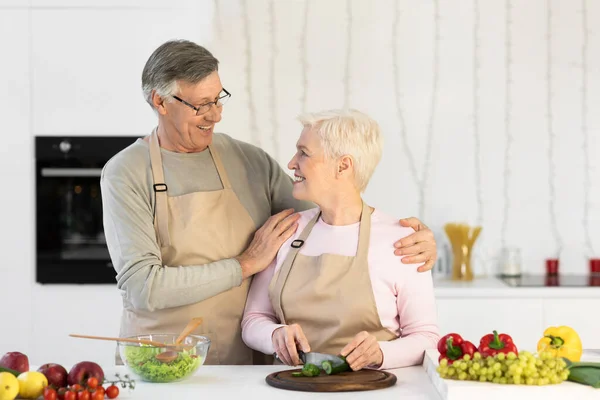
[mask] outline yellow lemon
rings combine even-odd
[[[6,372],[0,372],[0,400],[14,400],[19,392],[19,383],[16,377],[10,373]]]
[[[47,378],[41,373],[36,371],[29,371],[20,374],[17,378],[19,382],[19,396],[25,399],[36,399],[43,394],[43,390],[48,384]]]

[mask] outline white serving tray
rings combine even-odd
[[[519,399],[562,400],[568,399],[585,400],[600,400],[600,390],[587,386],[568,381],[553,385],[537,386],[532,386],[508,384],[497,384],[486,382],[464,381],[445,379],[441,378],[437,371],[439,351],[433,350],[426,350],[423,365],[431,381],[442,400],[515,400]],[[581,361],[600,361],[600,351],[595,350],[591,351],[585,351]]]

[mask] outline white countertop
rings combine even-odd
[[[423,366],[418,366],[389,370],[397,376],[397,383],[390,388],[368,391],[325,393],[302,392],[275,388],[268,385],[264,379],[271,373],[292,368],[283,366],[201,366],[193,376],[183,381],[170,383],[148,383],[135,378],[136,386],[134,390],[120,388],[118,399],[126,400],[141,399],[147,400],[170,399],[228,399],[232,398],[250,400],[283,399],[287,400],[304,399],[328,399],[427,400],[484,400],[523,399],[563,400],[567,397],[575,397],[579,400],[600,399],[600,390],[570,382],[540,387],[532,387],[520,385],[500,385],[489,383],[456,381],[441,379],[435,370],[438,364],[437,360],[439,353],[434,349],[427,351]],[[122,376],[130,372],[123,366],[104,367],[105,377],[110,380],[117,372]],[[600,350],[585,350],[582,361],[600,362]],[[37,366],[32,366],[30,370],[37,370]]]
[[[472,281],[468,282],[462,281],[453,281],[448,278],[434,277],[434,289],[436,298],[600,298],[600,287],[512,287],[496,277],[477,277]]]
[[[389,388],[362,392],[314,393],[285,390],[272,387],[266,383],[265,378],[271,373],[287,369],[285,366],[201,366],[195,375],[186,380],[178,382],[158,384],[148,383],[136,379],[136,386],[134,390],[122,389],[117,399],[171,400],[178,399],[242,399],[246,400],[255,399],[261,400],[276,399],[357,399],[397,400],[401,399],[428,400],[441,400],[423,367],[419,366],[391,370],[398,378],[396,384]],[[118,372],[122,375],[128,372],[124,366],[103,369],[108,380],[114,378],[114,373]]]

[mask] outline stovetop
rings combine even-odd
[[[499,278],[508,285],[512,287],[600,287],[600,274],[580,275],[533,275],[525,274],[518,277],[511,277],[499,276]]]

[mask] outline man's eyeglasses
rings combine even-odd
[[[178,101],[186,105],[196,111],[196,116],[199,116],[208,112],[211,108],[213,104],[217,107],[221,107],[230,99],[231,95],[224,87],[221,92],[217,98],[213,102],[209,102],[198,106],[197,107],[174,95],[172,97]]]

